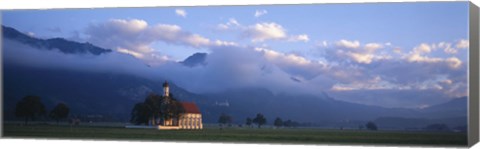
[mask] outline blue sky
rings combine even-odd
[[[80,32],[87,26],[92,23],[104,22],[110,19],[139,19],[144,20],[151,24],[176,24],[189,31],[208,37],[232,41],[239,39],[229,34],[214,32],[216,24],[227,22],[231,17],[243,24],[254,24],[258,22],[275,22],[280,24],[292,33],[307,33],[313,41],[334,41],[342,39],[357,40],[365,42],[390,42],[403,47],[412,47],[422,42],[439,42],[467,38],[467,10],[468,3],[464,2],[447,3],[442,1],[441,3],[397,3],[363,4],[334,4],[312,5],[235,6],[225,7],[182,7],[188,13],[186,18],[178,17],[174,12],[178,7],[150,8],[127,8],[52,10],[19,10],[3,12],[3,24],[14,27],[23,31],[33,32],[39,36],[52,37],[70,37],[75,31]],[[290,51],[297,49],[306,49],[312,46],[305,44],[296,44],[276,42],[272,42],[279,50]],[[267,14],[257,18],[254,14],[256,10],[267,10]],[[186,54],[179,54],[178,58],[185,58]],[[59,28],[62,32],[54,32],[54,28]]]
[[[466,63],[468,43],[468,2],[423,2],[419,3],[392,3],[293,5],[227,6],[199,7],[124,8],[91,9],[25,10],[2,11],[2,24],[40,38],[61,37],[82,42],[88,42],[126,54],[130,54],[147,63],[160,67],[169,62],[180,61],[197,52],[214,53],[222,49],[232,49],[236,48],[249,49],[264,57],[259,61],[272,64],[272,71],[281,71],[274,76],[291,76],[302,80],[302,87],[314,93],[319,90],[324,91],[337,98],[352,102],[390,107],[423,107],[443,102],[452,98],[466,95]],[[394,96],[408,94],[414,95],[419,93],[430,94],[415,101],[404,100],[402,96],[386,100],[375,100],[367,98],[351,99],[366,94],[372,95],[389,92],[385,96]],[[284,81],[268,82],[273,84],[292,85]],[[414,72],[401,76],[396,76],[406,70]],[[261,86],[278,90],[283,90],[270,86]]]

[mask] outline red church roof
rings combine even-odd
[[[185,113],[192,113],[201,114],[200,110],[199,109],[195,103],[191,102],[180,102],[181,105],[185,111]]]

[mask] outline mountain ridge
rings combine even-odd
[[[185,59],[186,60],[179,62],[182,64],[189,67],[203,66],[207,65],[206,61],[207,53],[195,53],[193,54]]]
[[[98,47],[87,42],[85,43],[80,43],[72,41],[67,40],[63,38],[59,38],[41,39],[27,35],[13,28],[2,25],[2,37],[8,39],[14,40],[19,42],[30,46],[35,48],[44,49],[50,50],[57,49],[61,52],[67,54],[84,54],[89,53],[95,55],[99,55],[109,53],[113,51],[111,50]]]
[[[245,117],[252,117],[257,113],[263,113],[270,121],[276,117],[298,121],[315,123],[322,126],[333,125],[359,125],[350,123],[354,121],[361,123],[374,120],[383,117],[398,117],[414,119],[421,119],[430,118],[441,119],[466,116],[467,97],[463,97],[441,104],[422,109],[388,108],[351,103],[334,99],[328,96],[322,97],[311,95],[294,95],[285,93],[273,94],[270,90],[263,88],[232,89],[213,93],[193,93],[178,86],[171,82],[171,93],[178,99],[186,101],[193,101],[198,104],[203,114],[204,121],[208,123],[216,123],[220,114],[225,113],[232,115],[234,123],[244,123]],[[14,119],[13,112],[16,102],[26,95],[33,94],[41,96],[48,107],[52,106],[56,103],[62,101],[70,105],[73,113],[86,115],[93,114],[109,115],[117,121],[125,121],[129,119],[131,110],[135,103],[143,101],[147,94],[154,92],[158,94],[162,93],[161,83],[166,79],[160,78],[153,80],[122,74],[91,72],[84,72],[77,70],[42,69],[12,64],[7,64],[3,62],[4,96],[4,107],[7,111],[5,115],[7,119]],[[44,48],[53,47],[59,47],[65,50],[61,52],[65,54],[90,53],[97,55],[112,52],[107,50],[97,53],[93,52],[97,47],[88,43],[79,43],[61,38],[54,38],[45,40],[34,38],[14,30],[9,31],[8,27],[2,26],[2,29],[7,28],[7,32],[3,32],[3,36],[31,46]],[[196,67],[200,65],[206,65],[205,60],[208,55],[204,53],[195,53],[180,63],[190,67]],[[228,107],[218,102],[228,102]],[[70,48],[82,50],[69,51]]]

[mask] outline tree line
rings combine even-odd
[[[248,117],[246,118],[245,123],[246,126],[250,127],[254,125],[255,125],[259,128],[264,125],[267,124],[267,119],[262,113],[258,113],[255,117],[252,118]],[[284,121],[280,118],[278,117],[274,120],[273,125],[276,127],[295,127],[299,126],[299,123],[295,121],[289,120]],[[224,113],[223,113],[219,116],[218,123],[219,123],[221,127],[222,126],[226,125],[231,126],[232,121],[232,117],[231,116]]]
[[[261,128],[261,126],[267,124],[267,120],[265,116],[263,114],[259,113],[253,118],[247,117],[245,121],[245,125],[249,127],[253,126],[253,124],[257,125],[258,128]],[[291,127],[297,127],[301,125],[300,123],[289,119],[287,120],[282,120],[282,118],[278,117],[276,117],[273,122],[273,126],[277,128],[284,127],[290,128]],[[219,123],[221,127],[228,125],[228,126],[232,126],[232,121],[233,121],[231,116],[224,113],[223,113],[219,116],[218,123]],[[365,124],[366,129],[369,130],[377,130],[378,128],[376,124],[370,121]],[[363,129],[363,125],[360,125],[359,129]]]
[[[29,121],[34,121],[38,118],[47,116],[47,111],[39,96],[32,95],[28,95],[23,98],[18,102],[17,102],[15,110],[15,116],[19,118],[24,118],[24,124],[27,125]],[[48,117],[54,120],[58,123],[63,119],[67,118],[70,112],[70,110],[68,106],[64,103],[59,103],[48,113]]]

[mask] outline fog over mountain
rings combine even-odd
[[[323,71],[310,71],[304,64],[300,66],[273,62],[264,57],[265,51],[245,46],[217,45],[209,47],[210,53],[196,53],[182,61],[165,61],[160,65],[150,65],[132,55],[112,50],[104,49],[88,43],[79,43],[58,38],[54,39],[40,39],[26,35],[11,28],[3,27],[4,32],[2,42],[4,77],[4,98],[6,113],[11,116],[15,103],[24,96],[32,94],[41,96],[48,106],[62,101],[72,106],[73,113],[84,114],[99,114],[112,116],[117,120],[126,121],[135,102],[143,101],[147,94],[153,92],[161,94],[161,83],[166,80],[172,83],[172,94],[181,100],[192,101],[197,103],[204,114],[205,122],[214,123],[222,112],[232,114],[235,123],[243,123],[246,117],[251,117],[260,112],[265,114],[269,120],[273,120],[277,116],[298,121],[315,123],[319,125],[353,125],[383,117],[395,117],[425,119],[445,119],[466,117],[466,97],[453,100],[440,100],[445,104],[436,106],[428,105],[422,109],[390,108],[340,101],[324,91],[328,89],[316,84],[335,84],[335,80],[323,75],[317,75]],[[440,98],[440,93],[436,95],[428,98]],[[352,100],[351,96],[338,96]],[[415,100],[411,95],[408,100]]]
[[[98,55],[108,53],[112,51],[112,50],[100,48],[89,43],[79,43],[71,41],[61,38],[53,38],[45,40],[29,36],[22,33],[10,27],[2,26],[2,32],[3,38],[11,39],[30,46],[36,48],[50,50],[56,49],[63,53],[68,54],[84,54],[88,53],[89,54]]]
[[[319,91],[308,87],[290,79],[291,76],[283,71],[275,65],[268,62],[258,53],[247,48],[232,46],[224,46],[212,47],[213,52],[206,56],[206,54],[194,55],[181,63],[170,61],[166,62],[160,66],[150,66],[130,55],[117,52],[112,52],[107,54],[97,55],[91,53],[87,53],[72,55],[64,55],[54,50],[44,51],[35,49],[45,49],[45,47],[31,46],[35,44],[23,44],[22,39],[11,38],[10,36],[5,36],[4,44],[5,62],[19,63],[30,66],[69,69],[76,70],[114,72],[118,72],[140,76],[150,79],[159,80],[158,78],[162,78],[170,80],[181,86],[194,92],[206,92],[219,91],[227,88],[246,87],[251,86],[268,88],[276,92],[285,91],[314,93]],[[199,61],[203,67],[188,67],[191,65],[196,65]],[[33,39],[44,42],[49,40]],[[81,51],[86,49],[79,48],[75,51]]]

